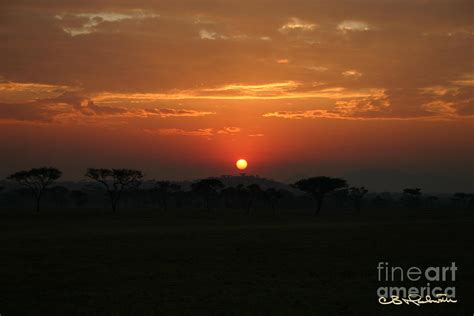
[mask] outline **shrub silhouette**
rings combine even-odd
[[[6,178],[9,180],[15,181],[19,184],[27,188],[34,194],[36,206],[36,212],[38,213],[40,210],[40,204],[43,194],[48,187],[61,177],[62,173],[61,171],[55,168],[49,167],[43,167],[39,168],[34,168],[27,171],[20,171],[13,174]]]

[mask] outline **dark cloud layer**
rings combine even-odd
[[[442,107],[453,108],[457,115],[466,116],[472,113],[472,95],[473,77],[472,60],[474,27],[471,1],[404,1],[390,2],[368,0],[364,1],[220,1],[104,1],[26,1],[2,2],[0,29],[0,74],[4,80],[69,86],[79,88],[84,95],[106,92],[119,93],[170,93],[237,84],[264,84],[293,81],[307,87],[315,83],[355,90],[370,89],[384,89],[390,104],[386,109],[396,117],[423,117]],[[374,114],[373,100],[352,100],[352,106],[372,109],[352,112]],[[420,94],[419,90],[434,87],[450,89],[449,93],[427,97]],[[122,111],[114,108],[96,108],[92,103],[86,111],[99,112]],[[454,82],[464,80],[469,87],[460,88]],[[339,112],[344,105],[334,102],[334,111]],[[228,91],[214,91],[213,95],[224,94]]]
[[[409,1],[388,3],[377,1],[298,1],[290,4],[286,1],[217,1],[161,2],[157,4],[152,1],[131,2],[113,1],[84,2],[80,1],[22,1],[5,4],[1,21],[2,74],[11,81],[80,84],[88,90],[141,91],[160,91],[178,88],[193,88],[202,84],[210,86],[230,82],[264,82],[288,80],[314,80],[343,82],[347,85],[359,87],[404,87],[443,84],[458,78],[471,68],[473,25],[471,15],[472,3],[468,1]],[[357,80],[344,79],[340,74],[353,68],[363,76]],[[307,67],[327,67],[324,73],[307,72]],[[301,25],[281,32],[296,17]],[[72,37],[68,30],[82,28],[84,32]],[[278,66],[275,61],[285,59],[290,63]],[[357,28],[360,23],[368,28]]]

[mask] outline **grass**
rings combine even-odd
[[[342,214],[324,214],[316,218],[307,212],[283,213],[275,217],[270,214],[262,213],[252,215],[196,212],[185,212],[164,216],[151,212],[136,212],[124,211],[114,214],[104,212],[78,211],[50,212],[46,210],[38,215],[9,211],[1,211],[0,236],[1,251],[0,270],[0,312],[2,316],[15,315],[399,315],[469,315],[473,313],[473,217],[459,212],[446,214],[427,212],[408,212],[404,214],[376,213],[356,215]],[[402,266],[443,266],[455,261],[459,268],[456,283],[458,304],[427,304],[423,306],[382,306],[377,303],[376,291],[378,287],[376,266],[379,260]]]

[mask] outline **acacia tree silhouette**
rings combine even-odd
[[[171,194],[180,190],[181,186],[177,184],[173,183],[169,181],[157,181],[156,183],[155,181],[155,186],[154,190],[158,193],[159,197],[159,203],[160,207],[163,211],[167,211],[167,203],[168,199]]]
[[[420,188],[405,188],[403,191],[403,196],[402,198],[408,206],[414,207],[418,207],[420,204],[420,199],[422,194]]]
[[[88,168],[85,176],[103,185],[107,191],[111,203],[112,211],[116,212],[118,203],[124,192],[131,189],[139,187],[143,176],[142,172],[138,170],[128,169],[104,169]]]
[[[456,192],[455,194],[454,192],[452,199],[455,203],[464,208],[468,208],[468,207],[470,203],[474,197],[474,194],[470,194],[462,192]]]
[[[200,180],[191,184],[192,191],[203,198],[205,202],[207,211],[208,210],[209,212],[211,208],[210,205],[212,197],[218,195],[218,190],[224,187],[224,185],[219,179],[213,178],[209,178]]]
[[[438,196],[430,195],[425,198],[428,206],[431,208],[435,207],[438,201],[439,201],[439,197]]]
[[[317,202],[317,206],[315,210],[315,214],[318,215],[320,212],[324,198],[329,193],[339,189],[346,188],[347,184],[346,180],[338,178],[334,178],[323,176],[319,176],[300,180],[293,185],[296,188],[313,196]]]
[[[46,188],[52,184],[56,180],[60,178],[62,174],[60,170],[50,167],[43,167],[39,168],[34,168],[27,171],[20,171],[13,174],[6,178],[9,180],[15,181],[19,184],[26,187],[34,194],[36,205],[36,212],[38,213],[40,209],[40,205],[41,199]]]
[[[349,196],[353,202],[354,203],[354,207],[357,213],[360,213],[362,201],[363,197],[368,193],[368,190],[364,187],[352,187],[350,188],[349,189]]]

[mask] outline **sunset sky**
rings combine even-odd
[[[279,1],[211,1],[186,0],[164,1],[2,0],[0,4],[0,179],[19,169],[48,165],[64,170],[64,179],[81,180],[87,167],[125,167],[143,170],[147,178],[187,179],[224,174],[238,174],[234,161],[244,157],[249,163],[248,173],[285,181],[316,175],[344,176],[355,184],[365,184],[372,190],[397,190],[403,186],[420,186],[432,191],[472,190],[474,174],[474,44],[473,1],[402,1]]]

